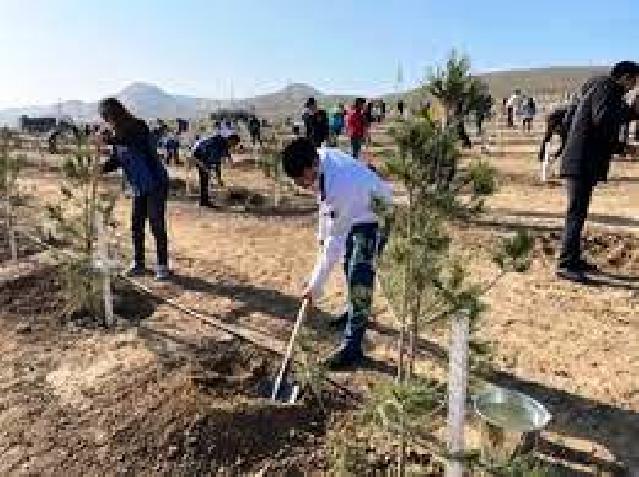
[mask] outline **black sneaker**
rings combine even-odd
[[[133,264],[125,273],[125,276],[130,277],[140,277],[146,275],[146,270],[145,266],[137,264]]]
[[[576,269],[581,271],[585,273],[598,273],[599,269],[597,265],[591,263],[583,259],[582,259],[576,264]]]
[[[364,357],[362,351],[356,352],[349,350],[343,346],[340,346],[334,351],[323,361],[323,365],[328,369],[332,371],[337,371],[358,366],[363,361]]]
[[[588,282],[588,278],[584,271],[580,269],[576,268],[571,268],[559,267],[556,272],[556,277],[577,283],[584,284]]]
[[[335,317],[329,320],[329,328],[334,329],[341,329],[345,327],[347,323],[348,317],[347,311],[337,317]]]

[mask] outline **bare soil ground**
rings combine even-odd
[[[38,245],[30,241],[20,234],[16,234],[16,241],[18,254],[17,255],[19,260],[27,257],[42,250]],[[0,264],[1,264],[12,259],[11,250],[9,242],[8,232],[4,224],[0,224]]]
[[[48,473],[59,475],[101,474],[178,475],[254,472],[270,464],[273,475],[282,475],[284,469],[322,473],[327,464],[325,435],[335,420],[345,419],[349,412],[342,396],[330,394],[328,416],[318,412],[312,400],[295,408],[275,408],[257,398],[256,390],[278,360],[168,306],[140,296],[119,301],[136,305],[120,313],[138,318],[108,332],[84,323],[62,323],[56,319],[56,282],[50,273],[36,279],[26,279],[0,288],[0,316],[6,330],[1,339],[0,474],[9,475]],[[496,236],[524,226],[537,236],[532,270],[520,275],[508,275],[491,290],[480,334],[495,344],[495,382],[525,391],[548,406],[555,418],[543,436],[540,452],[548,458],[557,458],[570,475],[596,475],[606,469],[614,476],[639,471],[639,284],[639,222],[639,166],[631,163],[614,164],[612,181],[595,193],[585,249],[604,271],[590,287],[555,280],[554,265],[565,201],[560,184],[541,185],[536,179],[538,163],[532,156],[505,156],[490,159],[501,175],[499,191],[487,201],[487,214],[478,223],[455,227],[455,248],[466,260],[477,283],[487,283],[498,273],[489,251]],[[141,279],[159,296],[170,297],[200,313],[283,340],[288,337],[304,281],[316,257],[315,220],[311,197],[278,187],[255,169],[225,169],[226,188],[217,195],[217,209],[201,209],[179,192],[172,198],[168,209],[174,279],[164,285]],[[388,304],[378,291],[367,346],[371,358],[362,370],[335,376],[356,389],[393,376],[397,325]],[[305,333],[319,356],[340,340],[338,333],[327,331],[326,320],[344,305],[343,279],[338,271],[332,277],[317,311],[310,317]],[[431,377],[442,377],[447,367],[447,331],[438,330],[421,335],[419,372]],[[40,198],[52,197],[56,190],[54,175],[33,175],[26,181],[37,186]],[[128,202],[122,197],[117,210],[122,223],[114,240],[128,247]],[[265,199],[257,203],[244,200],[247,190]],[[284,198],[279,206],[271,204],[276,189]],[[229,190],[238,191],[238,201],[230,198]]]

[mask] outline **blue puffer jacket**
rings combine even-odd
[[[116,134],[111,143],[115,148],[109,160],[102,168],[105,173],[111,172],[120,167],[123,169],[125,176],[131,187],[135,196],[145,195],[164,188],[168,187],[168,173],[157,154],[157,139],[150,132],[145,122],[136,119],[132,124],[120,131],[116,131]]]

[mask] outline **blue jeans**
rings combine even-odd
[[[386,236],[380,229],[377,223],[368,223],[354,226],[347,237],[344,266],[347,284],[347,320],[343,338],[343,346],[346,352],[356,357],[362,355],[362,343],[371,309],[375,280],[377,258],[382,252],[386,242]]]

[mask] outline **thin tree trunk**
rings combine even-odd
[[[415,374],[415,363],[417,352],[418,333],[419,329],[418,322],[420,309],[421,299],[420,295],[415,298],[415,303],[412,309],[411,316],[411,325],[409,345],[409,352],[410,358],[408,374],[409,378],[413,378]]]
[[[414,306],[415,302],[412,266],[413,247],[412,243],[414,206],[414,194],[413,187],[410,187],[408,193],[408,205],[407,228],[406,234],[408,239],[408,248],[406,268],[407,272],[407,276],[405,281],[408,287],[406,291],[406,308],[404,314],[408,316],[410,320],[409,339],[409,353],[408,372],[407,376],[409,379],[413,377],[414,363],[415,359],[414,330],[416,327],[416,320]]]
[[[8,238],[11,254],[11,260],[15,263],[18,259],[18,249],[16,239],[15,231],[13,221],[12,200],[12,196],[11,191],[7,188],[6,205],[6,218],[7,226]]]
[[[402,305],[401,322],[398,346],[398,371],[397,380],[400,384],[404,381],[405,375],[405,352],[406,330],[407,292],[408,285],[407,287],[408,274],[405,265],[404,270],[404,274],[402,288],[402,299],[403,301]]]
[[[400,417],[401,432],[400,439],[400,450],[398,462],[398,477],[405,477],[406,473],[406,449],[407,445],[406,441],[406,437],[405,420],[403,412]]]

